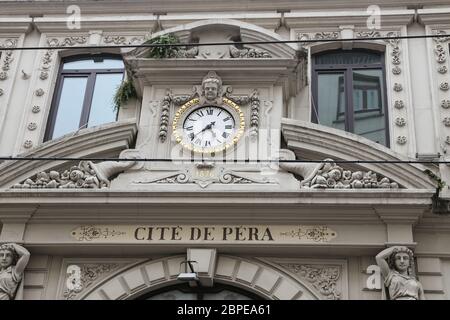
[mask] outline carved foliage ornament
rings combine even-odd
[[[10,70],[11,64],[14,59],[13,58],[13,51],[11,50],[3,51],[1,65],[2,65],[0,73],[0,81],[5,81],[8,77],[8,71]],[[8,39],[3,43],[5,44],[0,45],[1,48],[15,48],[17,45],[17,40],[15,39]]]
[[[355,171],[345,170],[341,167],[335,164],[332,159],[325,159],[326,162],[317,164],[311,163],[280,163],[279,165],[281,169],[288,171],[303,177],[300,184],[302,188],[345,189],[377,188],[390,189],[390,188],[395,189],[399,188],[399,185],[385,177],[379,177],[377,174],[370,171]]]
[[[66,300],[72,300],[76,298],[80,293],[89,287],[97,280],[103,277],[102,276],[112,272],[116,270],[122,266],[120,264],[110,263],[105,263],[101,264],[84,264],[79,267],[76,265],[74,266],[80,268],[69,275],[66,280],[66,286],[64,291],[63,296]],[[69,289],[67,283],[71,284]]]
[[[340,300],[342,295],[340,291],[337,288],[337,281],[339,280],[341,273],[339,266],[323,266],[309,265],[295,264],[282,264],[282,266],[306,280],[313,285],[314,288],[319,291],[319,293],[327,299],[332,300]]]
[[[107,161],[95,164],[90,161],[81,161],[77,166],[73,166],[68,170],[66,170],[61,173],[57,171],[41,172],[37,173],[35,177],[27,179],[23,183],[15,184],[12,188],[24,189],[37,188],[48,188],[52,189],[59,188],[63,189],[72,188],[83,188],[96,189],[109,187],[110,183],[109,178],[114,175],[127,169],[133,165],[135,161],[126,161],[122,162],[116,161]]]

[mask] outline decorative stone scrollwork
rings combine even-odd
[[[282,169],[300,176],[304,179],[300,181],[301,188],[310,188],[314,189],[318,188],[329,189],[327,188],[338,189],[350,189],[373,188],[391,188],[395,189],[399,187],[397,183],[391,181],[385,177],[378,177],[376,173],[371,172],[357,171],[353,172],[336,165],[332,159],[325,159],[326,162],[317,164],[311,163],[289,163],[281,162],[278,166]]]
[[[35,91],[35,95],[39,97],[44,95],[45,92],[44,91],[42,88],[40,88]]]
[[[310,34],[305,33],[301,34],[297,34],[297,39],[300,40],[327,40],[338,39],[339,37],[339,32],[317,32],[319,33],[315,33],[312,37]]]
[[[161,103],[161,110],[160,123],[159,138],[161,142],[165,142],[165,141],[167,137],[168,130],[169,124],[168,126],[170,114],[170,105],[172,98],[171,92],[168,90]]]
[[[400,109],[404,108],[404,102],[401,100],[397,100],[394,102],[394,106],[395,108],[400,110]]]
[[[32,122],[28,124],[27,127],[30,131],[32,131],[36,129],[37,128],[37,124],[34,122]]]
[[[397,117],[395,120],[395,124],[400,127],[402,127],[406,125],[406,121],[405,119],[401,117]]]
[[[340,267],[336,266],[317,266],[313,265],[291,264],[283,264],[281,265],[294,273],[305,279],[312,284],[315,289],[319,291],[319,293],[329,300],[341,300],[341,292],[337,288],[337,282],[339,279],[341,274]]]
[[[32,112],[35,113],[39,113],[41,109],[40,110],[40,106],[36,105],[32,107]]]
[[[253,48],[249,48],[239,49],[234,46],[229,46],[230,50],[230,57],[233,58],[270,58],[273,56],[267,51]]]
[[[79,269],[77,273],[73,273],[69,275],[66,282],[66,286],[64,291],[63,296],[66,300],[73,300],[83,291],[87,288],[93,283],[104,275],[112,272],[116,270],[122,266],[120,264],[112,263],[106,263],[104,264],[84,264],[79,267],[76,265]],[[71,288],[67,288],[67,282],[72,283]]]
[[[127,43],[126,38],[127,37],[121,36],[114,36],[108,35],[103,38],[104,43],[108,43],[106,44],[112,43],[118,45],[125,44]]]
[[[26,148],[28,149],[31,148],[33,146],[33,142],[30,140],[26,140],[23,145],[25,149]]]
[[[396,140],[398,144],[402,145],[406,144],[407,140],[407,137],[405,136],[398,136]]]
[[[134,165],[135,161],[131,160],[129,161],[107,161],[95,164],[90,161],[81,161],[78,166],[73,166],[69,169],[61,173],[57,171],[39,172],[34,178],[30,178],[19,184],[15,184],[12,188],[20,188],[24,189],[35,188],[60,188],[64,189],[71,188],[107,188],[110,184],[109,178],[114,175],[127,169]]]
[[[402,85],[398,83],[395,83],[393,89],[395,90],[393,91],[400,92],[404,89],[403,88]]]
[[[442,82],[440,85],[440,90],[444,91],[448,91],[450,89],[449,84],[448,82]]]
[[[78,44],[84,44],[86,43],[88,38],[85,36],[70,36],[72,37],[67,37],[61,40],[56,38],[48,39],[47,42],[50,47],[59,47],[70,46],[74,46]]]
[[[447,109],[450,108],[450,100],[442,100],[441,102],[441,106],[443,109]]]

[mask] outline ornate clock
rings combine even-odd
[[[244,133],[245,125],[245,120],[244,115],[240,108],[237,104],[226,98],[222,98],[222,103],[218,104],[200,103],[200,99],[195,98],[183,105],[176,113],[173,122],[173,131],[176,142],[180,144],[185,148],[198,153],[208,154],[213,154],[228,149],[237,143]]]

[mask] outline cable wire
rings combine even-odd
[[[339,38],[333,39],[314,39],[292,40],[282,40],[260,41],[223,42],[199,43],[160,44],[152,43],[121,45],[80,46],[74,46],[69,48],[74,49],[101,49],[124,48],[144,48],[167,47],[186,47],[209,46],[216,46],[231,45],[235,46],[244,45],[269,44],[288,44],[317,43],[326,42],[371,41],[376,41],[381,40],[388,41],[392,40],[411,39],[436,38],[444,38],[442,39],[450,38],[450,35],[434,34],[429,34],[427,35],[417,35],[399,36],[389,37],[385,36],[366,38],[368,37],[356,38],[351,38],[343,39]],[[34,46],[32,47],[0,47],[0,51],[38,50],[50,50],[67,49],[67,46]]]
[[[153,158],[126,159],[122,158],[108,158],[86,157],[81,158],[77,157],[17,157],[9,156],[11,157],[1,156],[0,161],[113,161],[126,162],[130,161],[143,162],[215,162],[231,163],[229,162],[238,163],[326,163],[361,164],[450,164],[450,161],[426,160],[281,160],[241,159],[220,159],[198,158],[181,158],[175,159]]]

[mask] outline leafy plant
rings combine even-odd
[[[163,35],[146,41],[145,44],[162,44],[165,46],[150,47],[146,58],[154,58],[158,59],[169,58],[174,57],[179,49],[176,45],[175,47],[170,46],[170,44],[180,44],[179,38],[172,34],[166,34],[168,35]]]
[[[114,110],[116,111],[120,109],[120,107],[127,103],[130,99],[137,98],[137,93],[133,83],[132,79],[129,78],[122,82],[120,86],[118,87],[113,99],[114,105]]]
[[[439,191],[441,191],[446,185],[446,183],[438,176],[431,171],[432,170],[426,169],[424,172],[433,180],[437,182],[437,186]]]

